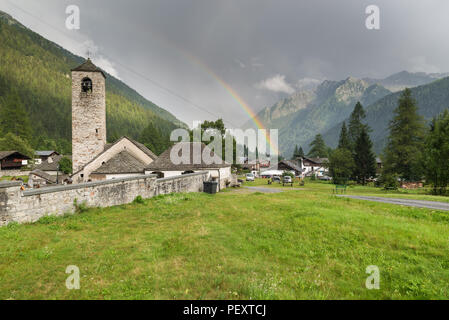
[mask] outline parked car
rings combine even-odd
[[[255,177],[254,174],[250,173],[247,173],[246,176],[246,181],[255,181]]]
[[[293,181],[291,177],[292,176],[284,176],[283,179],[283,185],[285,186],[287,184],[291,184],[289,185],[293,186]]]
[[[281,178],[278,176],[273,176],[272,178],[272,182],[276,182],[280,183],[281,182]]]

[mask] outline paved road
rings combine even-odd
[[[276,188],[264,187],[248,187],[244,186],[243,188],[251,190],[255,192],[268,193],[280,193],[284,191],[297,190],[303,190],[298,188],[285,187],[285,189]]]
[[[407,199],[389,198],[380,197],[366,196],[339,195],[339,197],[345,197],[355,199],[387,203],[413,207],[426,208],[432,209],[439,210],[449,211],[449,203],[432,201],[416,200]]]

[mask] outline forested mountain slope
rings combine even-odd
[[[84,59],[73,54],[25,27],[5,13],[0,12],[0,109],[4,107],[9,95],[19,96],[21,106],[25,109],[25,115],[31,127],[32,137],[30,143],[35,149],[57,147],[62,152],[70,152],[71,130],[71,81],[70,70],[82,63]],[[144,130],[150,125],[155,130],[146,130],[146,135],[150,132],[154,132],[154,136],[150,140],[168,139],[169,133],[178,126],[186,126],[167,111],[157,106],[140,95],[121,81],[107,74],[107,124],[108,140],[112,141],[123,135],[136,139],[142,138]]]

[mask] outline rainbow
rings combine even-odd
[[[262,130],[266,129],[262,122],[259,119],[256,114],[252,109],[238,93],[227,83],[220,77],[209,67],[200,60],[188,52],[184,49],[179,48],[175,46],[179,52],[183,53],[184,56],[188,58],[188,60],[194,63],[199,66],[210,76],[226,90],[229,94],[238,104],[245,112],[255,124],[257,128]],[[271,137],[268,133],[269,130],[267,130],[266,139],[270,146],[271,151],[274,151],[279,156],[279,152],[277,144],[273,143]]]
[[[208,66],[200,60],[185,49],[181,47],[169,40],[153,31],[149,31],[153,36],[167,45],[173,48],[184,57],[191,63],[197,65],[216,81],[220,85],[222,86],[244,111],[250,118],[253,121],[257,128],[262,130],[266,129],[262,122],[258,118],[256,113],[252,109],[238,93],[227,83],[219,76]],[[268,133],[269,130],[267,130],[266,139],[270,145],[270,149],[276,153],[276,155],[279,155],[279,150],[277,144],[274,143]]]

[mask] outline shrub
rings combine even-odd
[[[74,204],[76,214],[77,213],[82,213],[88,211],[89,208],[88,207],[86,201],[82,202],[83,203],[78,203],[78,201],[75,197]]]
[[[136,204],[143,204],[145,203],[143,198],[141,198],[143,197],[139,195],[134,199],[133,203]]]
[[[399,187],[398,175],[393,174],[386,173],[381,176],[379,180],[380,185],[383,185],[384,189],[390,189],[397,190]]]

